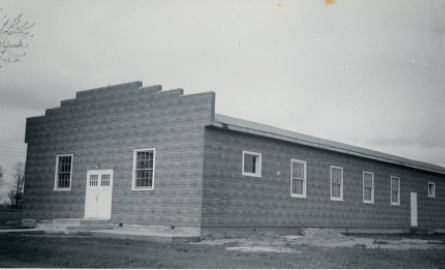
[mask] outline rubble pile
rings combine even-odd
[[[310,243],[327,241],[332,242],[334,242],[349,241],[354,239],[351,237],[345,236],[337,231],[336,231],[332,229],[323,229],[309,228],[307,229],[302,230],[304,237],[299,239],[299,240],[303,240],[305,242]]]

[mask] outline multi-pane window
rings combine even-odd
[[[434,199],[435,195],[435,183],[429,182],[428,183],[428,197],[433,197]]]
[[[391,177],[391,204],[396,205],[400,205],[400,178],[396,177]]]
[[[243,151],[243,161],[242,168],[243,166],[242,175],[250,176],[261,177],[261,155],[262,154],[253,152]]]
[[[110,176],[112,175],[108,174],[102,174],[101,179],[101,186],[110,186]]]
[[[245,154],[244,159],[244,172],[255,174],[256,172],[256,170],[257,156],[248,154]]]
[[[133,178],[133,190],[152,190],[154,187],[153,183],[154,179],[155,163],[155,149],[142,149],[140,150],[135,150],[134,153]]]
[[[97,174],[93,175],[94,174],[90,175],[89,184],[89,186],[94,186],[92,187],[98,186],[98,176]]]
[[[292,159],[291,164],[291,196],[294,197],[298,197],[305,198],[306,196],[306,161]]]
[[[331,166],[331,175],[330,179],[331,187],[331,200],[343,200],[343,169],[340,167]]]
[[[56,158],[56,167],[55,186],[55,190],[70,190],[71,186],[72,167],[73,155],[58,155]]]
[[[367,172],[363,172],[363,201],[366,203],[373,203],[374,201],[374,177],[373,173]]]

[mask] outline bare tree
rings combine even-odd
[[[14,166],[12,175],[13,177],[12,189],[8,194],[9,197],[11,202],[11,205],[15,205],[17,209],[21,206],[22,202],[24,188],[25,180],[25,163],[21,162],[17,162]]]
[[[0,60],[7,62],[16,62],[26,55],[26,51],[21,53],[19,52],[28,46],[23,44],[22,39],[24,39],[33,36],[30,33],[30,29],[36,24],[28,24],[28,22],[21,23],[22,13],[11,21],[7,19],[7,15],[2,16],[0,15]],[[1,15],[2,10],[0,7],[0,13]]]
[[[9,198],[10,202],[9,207],[10,208],[12,209],[13,207],[18,209],[19,207],[15,204],[16,202],[16,198],[19,196],[13,188],[12,190],[10,190],[7,194]]]
[[[3,177],[5,172],[2,168],[0,165],[0,201],[2,201],[2,196],[4,192],[6,194],[5,190],[7,189],[7,185],[4,177]],[[7,206],[7,202],[5,200],[1,206],[0,204],[0,209],[5,208],[6,210]]]

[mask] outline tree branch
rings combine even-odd
[[[26,52],[21,53],[15,52],[18,50],[24,49],[28,47],[27,45],[24,45],[22,40],[33,36],[30,32],[30,28],[32,28],[36,23],[30,24],[27,22],[22,23],[21,20],[23,13],[11,21],[8,20],[6,13],[1,19],[0,26],[0,60],[6,62],[10,63],[20,61],[20,58],[26,56]],[[10,40],[12,38],[20,38],[20,40],[15,42]],[[4,9],[0,8],[0,12]]]

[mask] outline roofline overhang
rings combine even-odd
[[[216,121],[212,121],[210,125],[206,125],[227,130],[239,132],[261,136],[275,139],[299,144],[313,147],[332,151],[347,154],[364,158],[378,161],[402,166],[411,168],[435,173],[445,175],[445,171],[437,170],[401,161],[377,156],[363,153],[342,148],[332,146],[299,139],[287,136],[261,130],[254,129]]]

